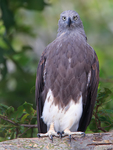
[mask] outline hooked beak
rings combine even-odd
[[[68,27],[69,25],[69,28],[72,22],[70,17],[69,16],[67,23]]]

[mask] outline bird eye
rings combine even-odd
[[[64,15],[62,18],[65,22],[66,18]]]
[[[73,20],[77,20],[78,16],[73,16]]]

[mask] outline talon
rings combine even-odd
[[[60,134],[60,138],[62,138],[64,133],[64,132],[63,130]]]
[[[38,132],[37,137],[41,138],[40,137],[40,134]]]
[[[58,131],[57,134],[58,134],[61,139],[62,137],[62,132]]]
[[[50,141],[51,139],[53,143],[53,137],[54,136],[50,135]]]
[[[62,138],[62,132],[60,132],[60,138]]]
[[[85,133],[84,132],[82,133],[83,137],[85,137]]]
[[[62,138],[62,132],[60,135],[60,138]]]
[[[62,134],[59,130],[57,133],[58,134],[60,138],[62,138]]]
[[[61,134],[59,130],[57,133],[57,134]]]
[[[71,143],[71,135],[69,135],[69,139]]]

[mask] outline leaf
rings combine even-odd
[[[9,30],[9,28],[15,25],[14,16],[14,15],[10,9],[9,10],[7,0],[1,0],[0,3],[0,5],[2,13],[1,12],[2,16],[2,19],[7,30]]]
[[[14,113],[14,108],[11,106],[7,108],[6,112],[7,116],[11,114],[12,113]]]
[[[33,107],[32,109],[33,105],[34,104],[32,104],[25,102],[23,105],[24,108],[28,114],[32,114],[34,111]]]
[[[113,114],[113,110],[111,109],[105,109],[105,112],[108,113]]]
[[[100,116],[99,119],[99,120],[107,123],[107,122],[111,124],[111,121],[109,117],[104,116]]]
[[[107,95],[110,95],[112,92],[110,89],[106,88],[104,88],[105,91]]]
[[[21,119],[21,123],[24,123],[25,119],[30,115],[27,113],[26,114],[25,113]]]
[[[3,104],[0,104],[0,114],[6,113],[4,112],[7,110],[8,106]]]
[[[18,119],[25,113],[23,105],[22,105],[20,106],[19,106],[17,110],[12,116],[13,118],[14,116],[14,120],[17,120]]]
[[[100,100],[105,101],[106,98],[109,97],[110,94],[112,93],[110,89],[106,88],[105,87],[103,92],[102,93],[100,89],[98,90],[97,99]]]

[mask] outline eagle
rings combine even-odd
[[[63,136],[67,135],[71,138],[72,135],[84,135],[84,133],[91,120],[92,115],[96,99],[99,80],[99,64],[98,59],[96,53],[92,47],[87,43],[87,39],[82,22],[79,15],[76,11],[68,10],[61,13],[60,18],[58,24],[58,33],[56,39],[47,46],[42,54],[37,68],[36,85],[35,95],[36,95],[37,118],[38,130],[38,136],[40,137],[47,136],[51,139],[53,139],[53,136]]]

